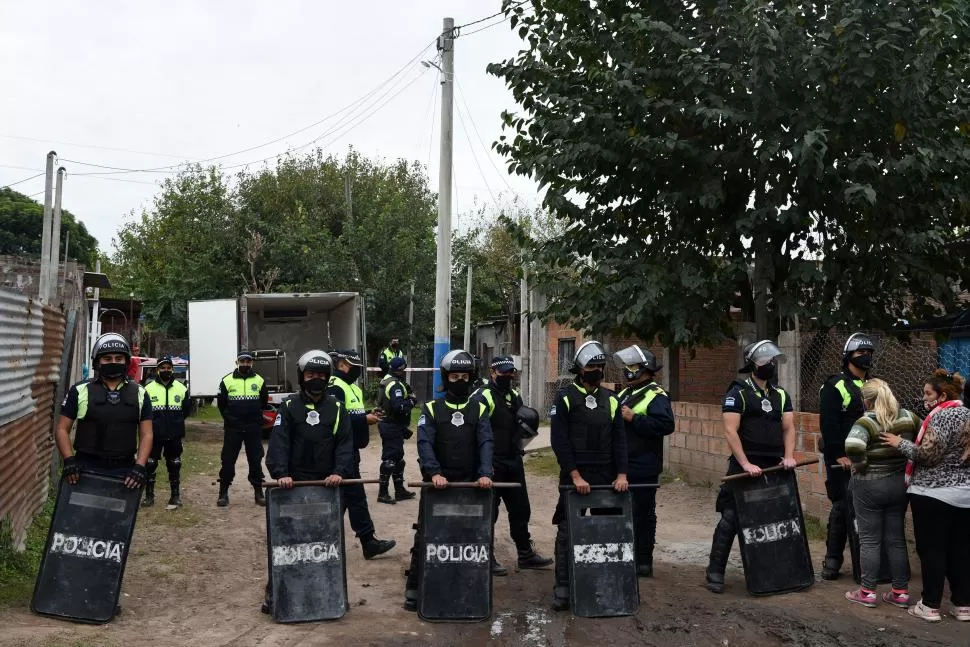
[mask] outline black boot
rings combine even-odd
[[[828,521],[826,544],[826,554],[823,562],[821,576],[825,580],[838,580],[840,572],[843,562],[844,549],[847,541],[847,524],[845,503],[844,499],[833,502]]]
[[[530,541],[527,548],[517,548],[517,564],[519,569],[538,569],[547,567],[553,564],[554,559],[545,557],[538,553],[534,547],[534,542]]]
[[[178,480],[170,481],[170,485],[171,493],[170,498],[168,502],[168,506],[180,507],[182,503],[180,496],[180,483]]]
[[[396,545],[396,541],[392,540],[380,540],[371,535],[368,539],[361,538],[362,551],[365,559],[369,560],[393,549]]]
[[[714,532],[709,560],[709,565],[706,570],[706,586],[711,592],[722,593],[724,589],[724,573],[737,530],[735,512],[734,508],[725,508],[721,514],[721,518]]]
[[[497,560],[493,553],[491,560],[491,571],[493,576],[503,577],[508,575],[508,569],[500,564]]]
[[[253,486],[254,492],[254,500],[256,505],[266,507],[266,501],[265,496],[260,486],[255,485]]]
[[[260,609],[261,613],[271,615],[273,611],[273,601],[271,583],[267,582],[264,595],[264,600],[261,605]]]
[[[219,493],[217,503],[217,507],[227,507],[229,504],[229,500],[228,493],[229,485],[220,484]]]
[[[395,474],[393,479],[395,494],[395,499],[398,501],[402,501],[414,499],[416,497],[416,493],[410,491],[405,488],[403,474]]]
[[[155,502],[155,495],[154,490],[155,484],[154,480],[151,480],[146,483],[145,498],[143,502],[142,507],[152,507]]]
[[[568,560],[569,544],[566,526],[566,522],[562,522],[558,525],[555,543],[555,556],[554,585],[552,601],[552,608],[556,611],[564,611],[569,609],[569,583]]]
[[[381,473],[380,478],[379,493],[377,499],[378,502],[388,504],[395,504],[396,502],[395,498],[391,497],[389,492],[390,478],[390,474]]]
[[[637,558],[637,572],[639,577],[653,578],[653,558],[652,553],[650,554],[641,556]]]

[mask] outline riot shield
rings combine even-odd
[[[50,528],[33,593],[31,608],[36,613],[92,623],[106,623],[113,618],[118,602],[123,576],[142,491],[125,487],[123,478],[87,472],[83,472],[79,481],[74,486],[61,479]]]
[[[444,489],[422,489],[419,565],[418,615],[426,621],[478,621],[490,617],[492,601],[492,580],[491,567],[493,536],[492,513],[492,491],[488,489],[448,487]]]
[[[268,490],[266,513],[267,517],[267,539],[270,581],[273,599],[273,618],[278,622],[285,623],[340,619],[346,612],[348,602],[341,488],[316,485],[290,489],[274,488]]]
[[[813,585],[814,576],[796,480],[794,471],[769,469],[762,476],[734,479],[732,483],[739,524],[739,541],[747,588],[752,595],[768,595],[801,590]]]
[[[570,553],[569,562],[571,607],[575,616],[582,617],[609,617],[633,615],[639,608],[639,594],[635,555],[635,540],[631,497],[629,492],[617,493],[609,485],[601,489],[595,486],[588,495],[581,495],[571,488],[566,497]]]

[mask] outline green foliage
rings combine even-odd
[[[165,183],[152,208],[125,224],[114,243],[119,275],[126,278],[144,304],[150,326],[174,336],[187,335],[187,300],[232,297],[247,292],[299,291],[303,292],[358,291],[366,297],[369,346],[377,350],[393,335],[406,335],[410,281],[415,281],[415,337],[430,332],[434,285],[426,279],[434,275],[436,202],[422,167],[402,161],[388,164],[368,160],[352,152],[343,161],[317,152],[302,157],[281,159],[275,168],[239,174],[233,183],[216,169],[191,168]],[[344,180],[351,177],[353,200],[352,218],[348,220]]]
[[[9,188],[2,188],[0,192],[0,254],[20,256],[40,256],[42,240],[43,204]],[[78,260],[87,267],[93,268],[98,246],[97,240],[89,234],[83,223],[67,210],[62,209],[59,258],[63,258],[65,247],[69,244],[69,257]]]
[[[28,529],[24,551],[18,551],[14,549],[9,521],[5,518],[0,522],[0,580],[3,584],[0,588],[0,607],[11,606],[26,606],[30,599],[45,546],[56,499],[56,488],[52,487],[49,491],[48,498],[41,512],[36,516]]]
[[[727,332],[727,314],[732,304],[757,319],[763,335],[770,323],[798,315],[819,325],[891,327],[900,319],[920,319],[956,305],[954,286],[970,278],[964,249],[951,243],[970,223],[970,92],[963,76],[970,65],[970,9],[966,2],[880,3],[858,0],[832,3],[708,0],[697,3],[602,0],[534,0],[531,14],[505,0],[525,47],[515,58],[488,66],[489,73],[504,79],[522,109],[503,114],[506,132],[495,145],[513,172],[534,177],[546,189],[545,204],[563,224],[563,233],[533,250],[552,298],[545,314],[599,331],[659,338],[664,344],[686,346],[718,342]]]

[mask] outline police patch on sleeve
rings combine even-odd
[[[556,406],[555,404],[551,406],[550,412],[550,416],[555,416],[556,414]]]
[[[424,414],[422,414],[419,418],[417,423],[420,427],[420,425],[425,425],[426,423],[426,418]]]
[[[274,422],[274,427],[276,426],[280,426],[282,418],[281,414],[277,414],[277,415]]]
[[[402,397],[403,395],[403,390],[399,389],[396,389],[393,393],[394,396],[397,397]]]
[[[736,402],[736,401],[735,397],[731,396],[729,396],[725,398],[723,406],[727,407],[731,407],[735,406]]]

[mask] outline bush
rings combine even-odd
[[[57,487],[49,487],[47,500],[40,513],[36,516],[28,529],[24,551],[17,551],[14,546],[11,526],[8,518],[4,518],[0,523],[0,580],[3,584],[0,588],[0,606],[26,606],[29,602],[45,546],[56,499]]]

